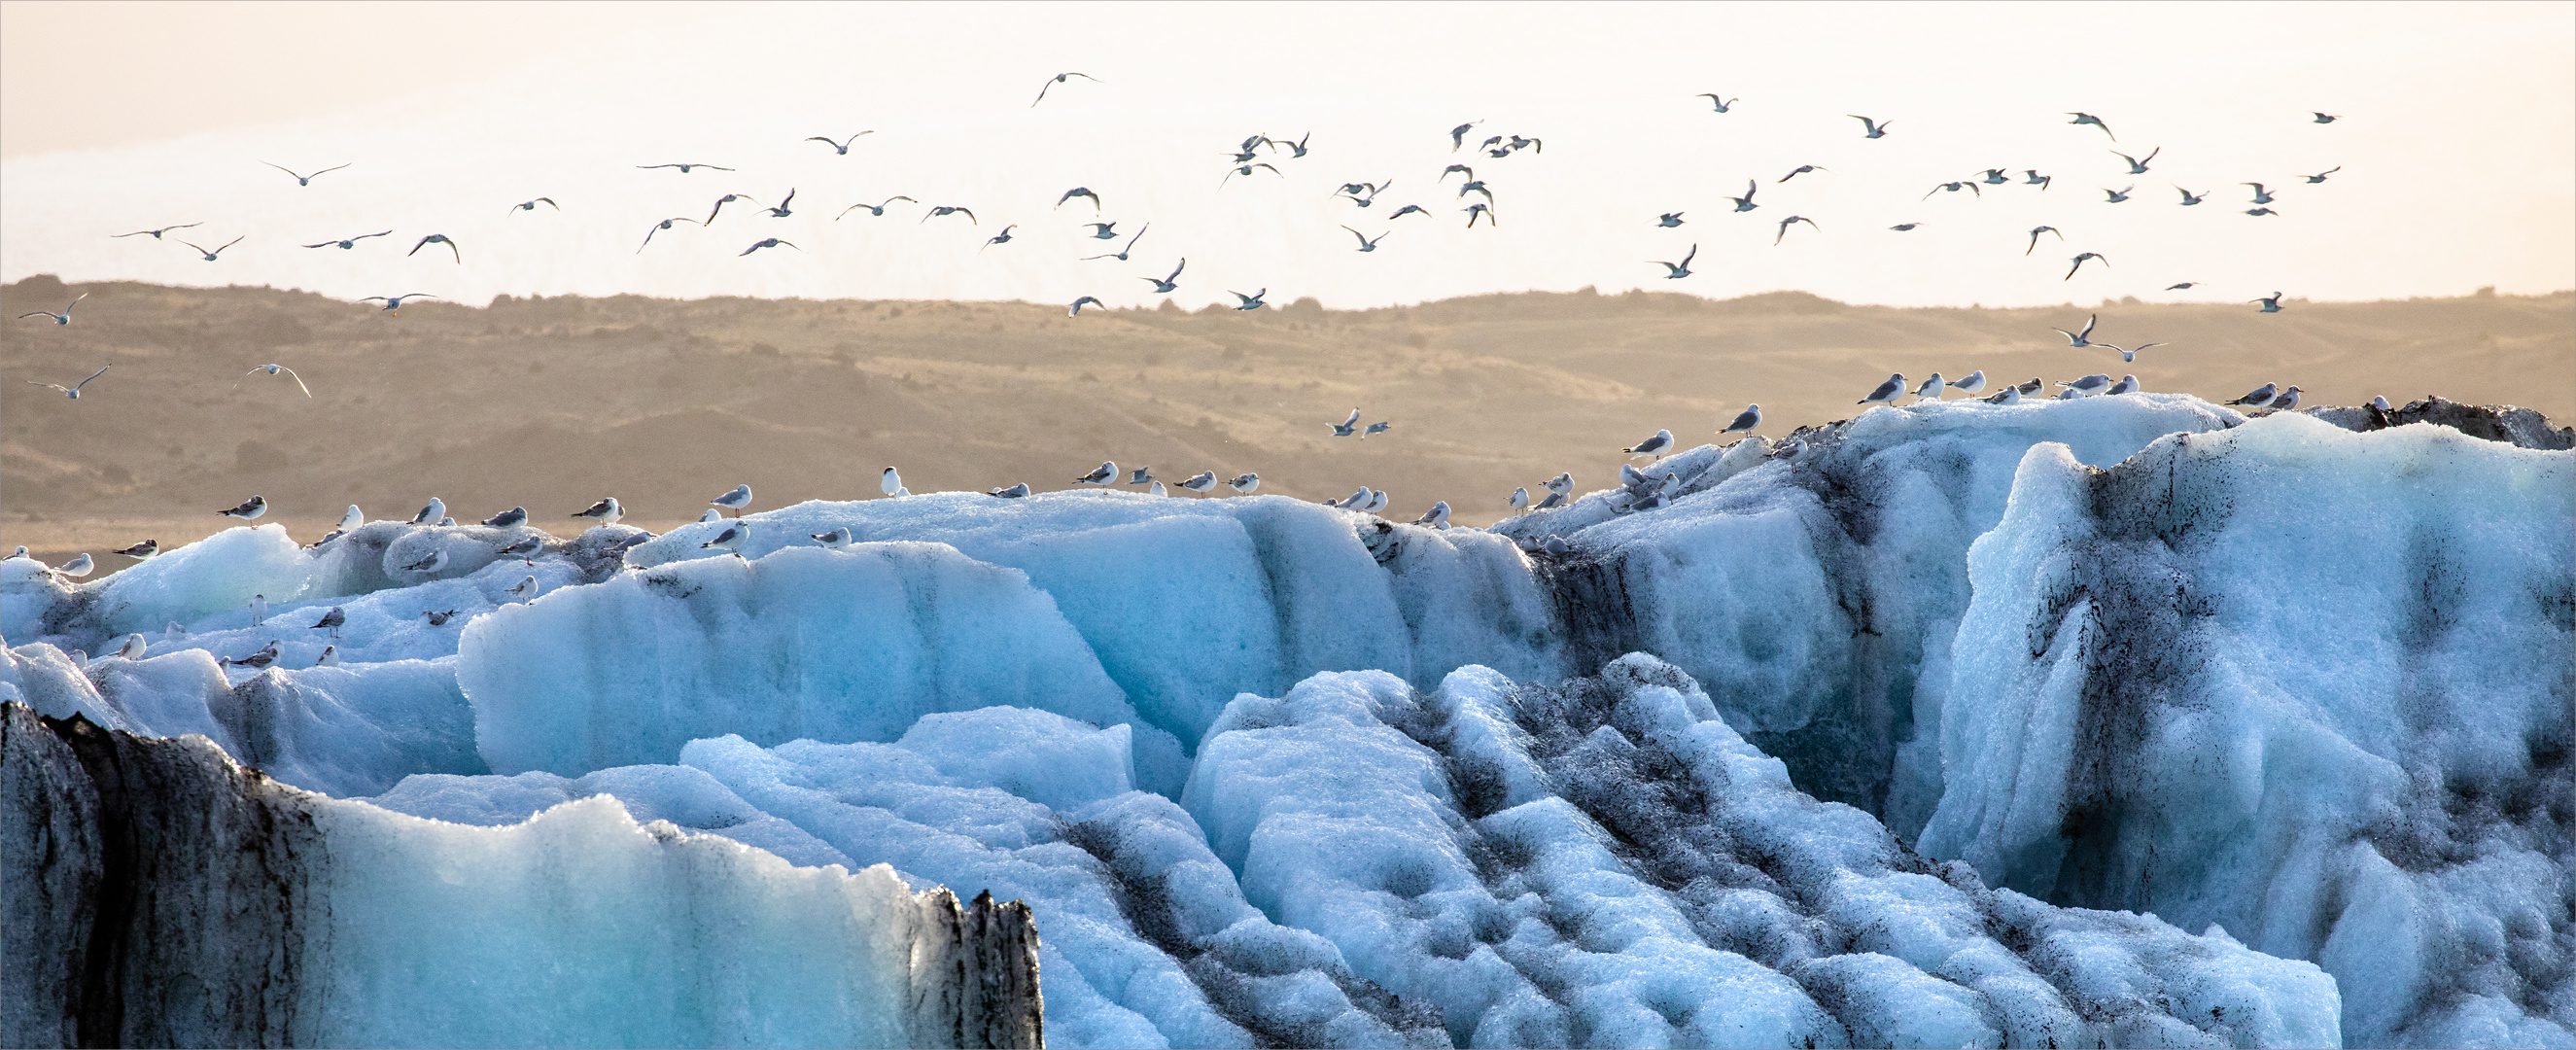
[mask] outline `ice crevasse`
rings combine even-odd
[[[1049,1039],[1061,1045],[1665,1044],[2566,1045],[2574,1029],[2570,704],[2576,704],[2576,455],[2546,426],[2377,426],[2340,410],[2252,418],[2176,395],[1879,410],[1801,435],[1803,454],[1783,462],[1760,439],[1666,457],[1628,484],[1484,530],[1417,528],[1277,497],[1174,501],[1109,491],[810,503],[749,517],[742,558],[700,547],[713,528],[591,530],[526,564],[487,555],[505,536],[378,522],[311,550],[272,527],[231,530],[105,579],[75,585],[17,558],[0,565],[1,699],[140,739],[193,733],[279,781],[402,817],[396,839],[541,827],[600,793],[681,844],[709,834],[774,855],[789,873],[890,864],[904,891],[984,891],[1031,906]],[[75,659],[143,630],[146,656]],[[431,579],[399,571],[434,547],[452,556]],[[304,626],[332,605],[347,615],[336,640]],[[861,542],[832,552],[807,537],[841,526]],[[275,643],[265,671],[217,662]],[[505,592],[528,574],[542,582],[532,603]]]

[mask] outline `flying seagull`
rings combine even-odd
[[[2277,198],[2268,192],[2263,183],[2257,182],[2246,182],[2239,184],[2253,187],[2254,193],[2249,202],[2258,205],[2266,205],[2274,202]]]
[[[1458,125],[1449,132],[1453,140],[1453,153],[1462,148],[1465,135],[1475,126],[1482,123],[1482,119]]]
[[[399,316],[398,312],[405,300],[416,298],[442,298],[428,293],[408,293],[403,295],[393,296],[375,296],[363,298],[357,302],[382,301],[385,305],[380,308],[393,316]]]
[[[994,245],[1009,243],[1013,238],[1012,231],[1016,229],[1016,224],[1007,224],[1005,229],[986,241],[979,251]]]
[[[1142,277],[1138,278],[1153,283],[1155,292],[1161,294],[1169,294],[1177,289],[1177,278],[1186,266],[1186,257],[1183,257],[1168,276],[1163,278]]]
[[[783,218],[791,216],[790,205],[796,193],[796,189],[792,188],[779,204],[766,209],[772,217]]]
[[[2143,158],[2133,157],[2117,150],[2108,151],[2121,158],[2129,164],[2129,175],[2144,174],[2149,171],[2148,164],[2160,154],[2161,148],[2157,147]]]
[[[2080,331],[2070,332],[2063,329],[2051,328],[2068,338],[2070,348],[2084,348],[2109,344],[2096,344],[2088,338],[2098,322],[2098,313],[2087,316],[2088,320]]]
[[[1114,229],[1116,221],[1096,222],[1084,224],[1092,227],[1093,232],[1085,235],[1091,239],[1110,240],[1115,239],[1118,235]]]
[[[2091,125],[2100,128],[2112,141],[2116,141],[2116,136],[2107,125],[2099,118],[2088,113],[2069,111],[2068,115],[2076,118],[2068,122],[2071,125]]]
[[[389,235],[392,231],[388,230],[372,234],[359,235],[347,238],[302,245],[302,247],[310,249],[317,248],[337,247],[345,250],[354,248],[355,243],[361,240]]]
[[[1714,112],[1721,114],[1729,112],[1732,105],[1741,100],[1737,98],[1721,98],[1717,93],[1699,93],[1693,97],[1703,97],[1711,100],[1714,107]]]
[[[671,163],[651,165],[640,165],[635,167],[645,170],[674,168],[684,175],[696,168],[703,167],[713,170],[732,172],[736,169],[695,162],[686,163]]]
[[[1779,245],[1785,237],[1786,230],[1794,223],[1805,222],[1812,228],[1822,229],[1809,218],[1794,215],[1780,220],[1778,232],[1775,236],[1775,247]]]
[[[2030,229],[2029,233],[2030,241],[2025,253],[2026,256],[2030,255],[2035,249],[2037,237],[2043,233],[2049,233],[2057,235],[2063,241],[2063,233],[2053,226],[2043,225]]]
[[[2322,112],[2312,111],[2313,117],[2313,123],[2322,124],[2330,124],[2342,118],[2338,115],[2330,115]]]
[[[952,214],[965,214],[970,220],[970,224],[980,224],[973,213],[965,207],[953,206],[934,206],[925,214],[920,222],[926,223],[928,218],[945,216]]]
[[[2070,280],[2085,261],[2100,260],[2106,268],[2109,264],[2106,257],[2096,252],[2088,251],[2073,257],[2069,273],[2061,280]]]
[[[1734,203],[1734,211],[1739,213],[1753,210],[1759,206],[1753,202],[1753,198],[1758,188],[1758,181],[1749,178],[1746,194],[1740,197],[1729,197]]]
[[[293,378],[308,398],[312,397],[309,388],[294,370],[286,366],[272,363],[256,367],[243,374],[245,378],[249,375],[265,373],[272,376],[282,372]],[[239,387],[241,380],[236,380],[235,389]]]
[[[1358,422],[1361,417],[1361,410],[1355,407],[1342,423],[1331,425],[1335,436],[1353,436],[1356,430]]]
[[[763,239],[754,243],[738,255],[738,257],[747,256],[761,249],[782,246],[793,248],[801,252],[801,248],[785,240],[773,237]]]
[[[1657,224],[1658,228],[1673,228],[1684,224],[1683,212],[1660,213]]]
[[[1097,306],[1106,309],[1105,303],[1093,296],[1085,295],[1072,302],[1069,306],[1068,317],[1077,316],[1085,305]]]
[[[461,265],[461,252],[455,243],[446,235],[436,233],[422,237],[415,245],[411,252],[407,252],[407,258],[428,244],[444,244],[450,248],[455,257],[455,261]]]
[[[2259,312],[2266,313],[2276,313],[2281,312],[2280,300],[2283,293],[2276,291],[2269,296],[2260,298],[2249,302],[2262,304]]]
[[[264,161],[261,163],[286,173],[295,178],[300,186],[309,186],[310,179],[329,172],[339,170],[351,165],[346,163],[334,167],[318,170],[309,174],[299,174],[290,169]]]
[[[1496,217],[1491,205],[1483,202],[1478,202],[1470,205],[1464,210],[1469,216],[1468,228],[1472,229],[1479,217],[1486,219],[1489,226],[1496,224]]]
[[[2135,188],[2134,185],[2115,191],[2105,189],[2107,203],[2119,203],[2127,201]]]
[[[1820,171],[1830,173],[1828,169],[1813,164],[1802,164],[1781,177],[1777,182],[1784,183],[1799,174]]]
[[[541,202],[560,212],[560,206],[549,197],[540,196],[514,205],[505,210],[505,214],[512,211],[533,211],[536,204]]]
[[[727,204],[739,200],[753,200],[749,194],[727,193],[714,202],[708,219],[699,224],[704,225],[711,225],[720,212],[722,207]]]
[[[1229,294],[1235,295],[1239,301],[1239,305],[1233,309],[1240,311],[1248,311],[1261,309],[1266,305],[1263,301],[1267,291],[1265,287],[1251,295],[1229,290]]]
[[[157,240],[162,239],[164,234],[170,230],[200,226],[203,222],[193,222],[154,229],[137,231],[121,234],[111,235],[111,239],[142,235],[151,235]],[[2322,181],[2321,178],[2314,181]]]
[[[1383,239],[1387,234],[1382,232],[1377,239],[1370,239],[1361,232],[1346,226],[1342,226],[1346,231],[1352,232],[1359,242],[1359,246],[1356,250],[1360,252],[1372,252],[1376,250],[1378,241]]]
[[[697,220],[684,217],[672,217],[662,220],[649,229],[647,236],[639,247],[638,254],[648,245],[654,234],[671,228],[674,223],[685,222],[704,225]]]
[[[2339,165],[2323,172],[2304,176],[2305,182],[2311,184],[2324,183],[2328,176],[2340,171],[2342,167]]]
[[[1664,266],[1668,271],[1665,279],[1681,279],[1692,275],[1690,264],[1695,258],[1698,245],[1694,244],[1684,259],[1678,263],[1649,260],[1651,264]]]
[[[1415,204],[1407,204],[1388,217],[1390,222],[1395,219],[1400,218],[1408,214],[1418,213],[1428,215],[1430,214],[1427,209]]]
[[[96,379],[112,366],[112,364],[103,367],[76,385],[66,387],[58,384],[27,380],[31,384],[47,387],[62,393],[69,399],[77,399],[81,396],[83,388],[90,382]]]
[[[1076,72],[1063,72],[1055,75],[1042,84],[1041,90],[1032,103],[1032,108],[1042,102],[1049,89],[1058,84],[1065,84],[1070,77],[1080,77],[1097,83],[1101,82],[1096,78],[1084,73]]]
[[[238,236],[232,240],[218,247],[210,250],[190,242],[180,241],[203,255],[204,262],[215,262],[223,251],[240,242],[244,237]]]
[[[39,310],[19,315],[19,319],[41,316],[52,319],[58,326],[68,325],[72,309],[80,301],[86,298],[89,293],[83,292],[78,296],[59,313]]]
[[[1102,207],[1102,202],[1099,196],[1092,190],[1087,187],[1079,186],[1068,190],[1056,202],[1055,207],[1060,208],[1063,204],[1076,197],[1088,198],[1095,208],[1095,214],[1099,213]]]
[[[857,138],[874,132],[871,130],[854,133],[846,139],[837,141],[825,136],[811,136],[802,141],[818,141],[832,146],[835,150],[837,155],[845,156]]]
[[[2181,198],[2179,202],[2180,206],[2193,206],[2202,203],[2206,198],[2206,190],[2201,194],[2195,194],[2190,191],[2179,186],[2175,186]]]
[[[1367,425],[1360,434],[1362,441],[1370,436],[1387,432],[1391,429],[1391,421],[1382,421]]]
[[[1876,139],[1884,137],[1891,122],[1883,123],[1875,121],[1868,117],[1852,114],[1850,118],[1861,120],[1865,126],[1865,139]]]
[[[1148,222],[1138,229],[1117,252],[1087,257],[1080,261],[1090,261],[1106,258],[1111,258],[1123,262],[1128,261],[1129,255],[1135,245],[1150,228],[1152,223]]]
[[[888,198],[884,201],[874,205],[870,205],[865,203],[855,204],[846,209],[836,217],[836,221],[850,212],[864,208],[869,210],[874,217],[882,217],[886,206],[897,200],[916,203],[914,199],[907,196],[897,195]]]

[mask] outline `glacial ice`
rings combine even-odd
[[[1735,1043],[2572,1045],[2576,1004],[2576,455],[2544,420],[2428,401],[2378,419],[2331,408],[2253,418],[2174,394],[2028,403],[1884,408],[1801,434],[1794,461],[1760,438],[1664,456],[1630,483],[1484,529],[1426,529],[1275,496],[1190,500],[1101,491],[809,503],[750,516],[742,557],[700,546],[718,525],[589,531],[524,564],[488,554],[520,531],[372,523],[312,550],[271,527],[234,529],[104,579],[70,584],[21,559],[0,564],[0,699],[154,738],[196,733],[284,783],[450,824],[509,830],[604,793],[637,819],[733,840],[807,869],[888,864],[913,889],[989,890],[1031,905],[1059,1045]],[[330,637],[304,625],[340,605],[339,667],[311,666]],[[110,652],[129,629],[152,643],[142,660],[65,655]],[[433,548],[451,552],[437,580],[399,572]],[[860,542],[832,552],[807,537],[843,526]],[[219,664],[276,643],[274,668]],[[532,603],[505,593],[530,573],[543,585]]]

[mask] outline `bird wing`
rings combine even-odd
[[[313,397],[309,388],[295,371],[291,368],[278,366],[284,371],[295,379],[303,393],[309,398]]]
[[[246,238],[246,234],[242,236],[238,236],[215,250],[217,254]]]
[[[113,365],[104,366],[85,379],[74,387],[75,390],[86,386],[87,383],[96,379]]]
[[[299,175],[290,169],[275,164],[271,162],[262,161],[261,163],[286,173],[300,179],[308,177]]]
[[[344,164],[319,170],[304,178],[317,177],[321,174],[342,169],[352,165],[345,163]]]

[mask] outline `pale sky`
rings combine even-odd
[[[2276,290],[2313,300],[2576,287],[2576,4],[1996,5],[585,5],[0,3],[0,281],[55,272],[66,279],[277,285],[355,296],[421,291],[478,304],[496,293],[1068,300],[1093,294],[1117,306],[1155,303],[1145,277],[1190,258],[1174,299],[1193,307],[1263,288],[1347,308],[1525,289],[1644,288],[1719,297],[1796,288],[1856,303],[2030,305],[2127,296],[2239,301]],[[712,228],[674,227],[637,254],[646,230],[668,216],[704,218],[715,197],[798,192],[783,220],[730,204]],[[1305,159],[1264,152],[1267,171],[1221,183],[1227,152],[1251,134],[1313,136]],[[1499,226],[1466,230],[1451,162],[1471,163],[1495,195]],[[974,209],[978,223],[899,206],[832,218],[852,202],[904,195]],[[200,220],[177,234],[209,247],[244,236],[218,263],[151,238],[107,235]],[[1090,205],[1051,206],[1066,188],[1091,187],[1121,239],[1087,239]],[[1935,185],[2002,165],[2017,183],[1921,199]],[[1487,133],[1520,133],[1546,142],[1503,160],[1470,152]],[[1342,182],[1395,180],[1372,209],[1331,196]],[[1694,276],[1677,282],[1649,263],[1699,247]],[[1080,261],[1153,224],[1128,261]],[[844,156],[801,138],[874,129]],[[2264,181],[2280,216],[2247,217],[2249,187]],[[303,188],[262,161],[303,170],[351,163]],[[639,171],[633,165],[690,159],[741,170]],[[301,244],[393,229],[350,252]],[[463,247],[402,254],[424,233],[447,233]],[[2065,110],[2100,114],[2120,137],[2068,124]],[[1756,178],[1761,208],[1731,213],[1728,198]],[[1037,108],[1029,99],[1056,72],[1083,70]],[[780,236],[804,249],[737,255],[754,240]],[[2063,280],[2070,255],[2089,250],[2111,259]],[[2138,176],[2110,150],[2163,152]],[[1391,237],[1364,256],[1343,225]],[[1890,122],[1889,135],[1867,141],[1854,112]],[[1710,90],[1741,99],[1727,115],[1693,95]],[[2025,167],[2055,175],[2048,190],[2017,184]],[[2027,257],[2028,229],[2064,230]],[[1481,120],[1453,155],[1447,131]],[[539,194],[564,208],[510,211]],[[2135,185],[2132,198],[2106,204],[2104,191]],[[2175,185],[2210,194],[2185,208]],[[1661,212],[1684,213],[1676,229],[1655,226]]]

